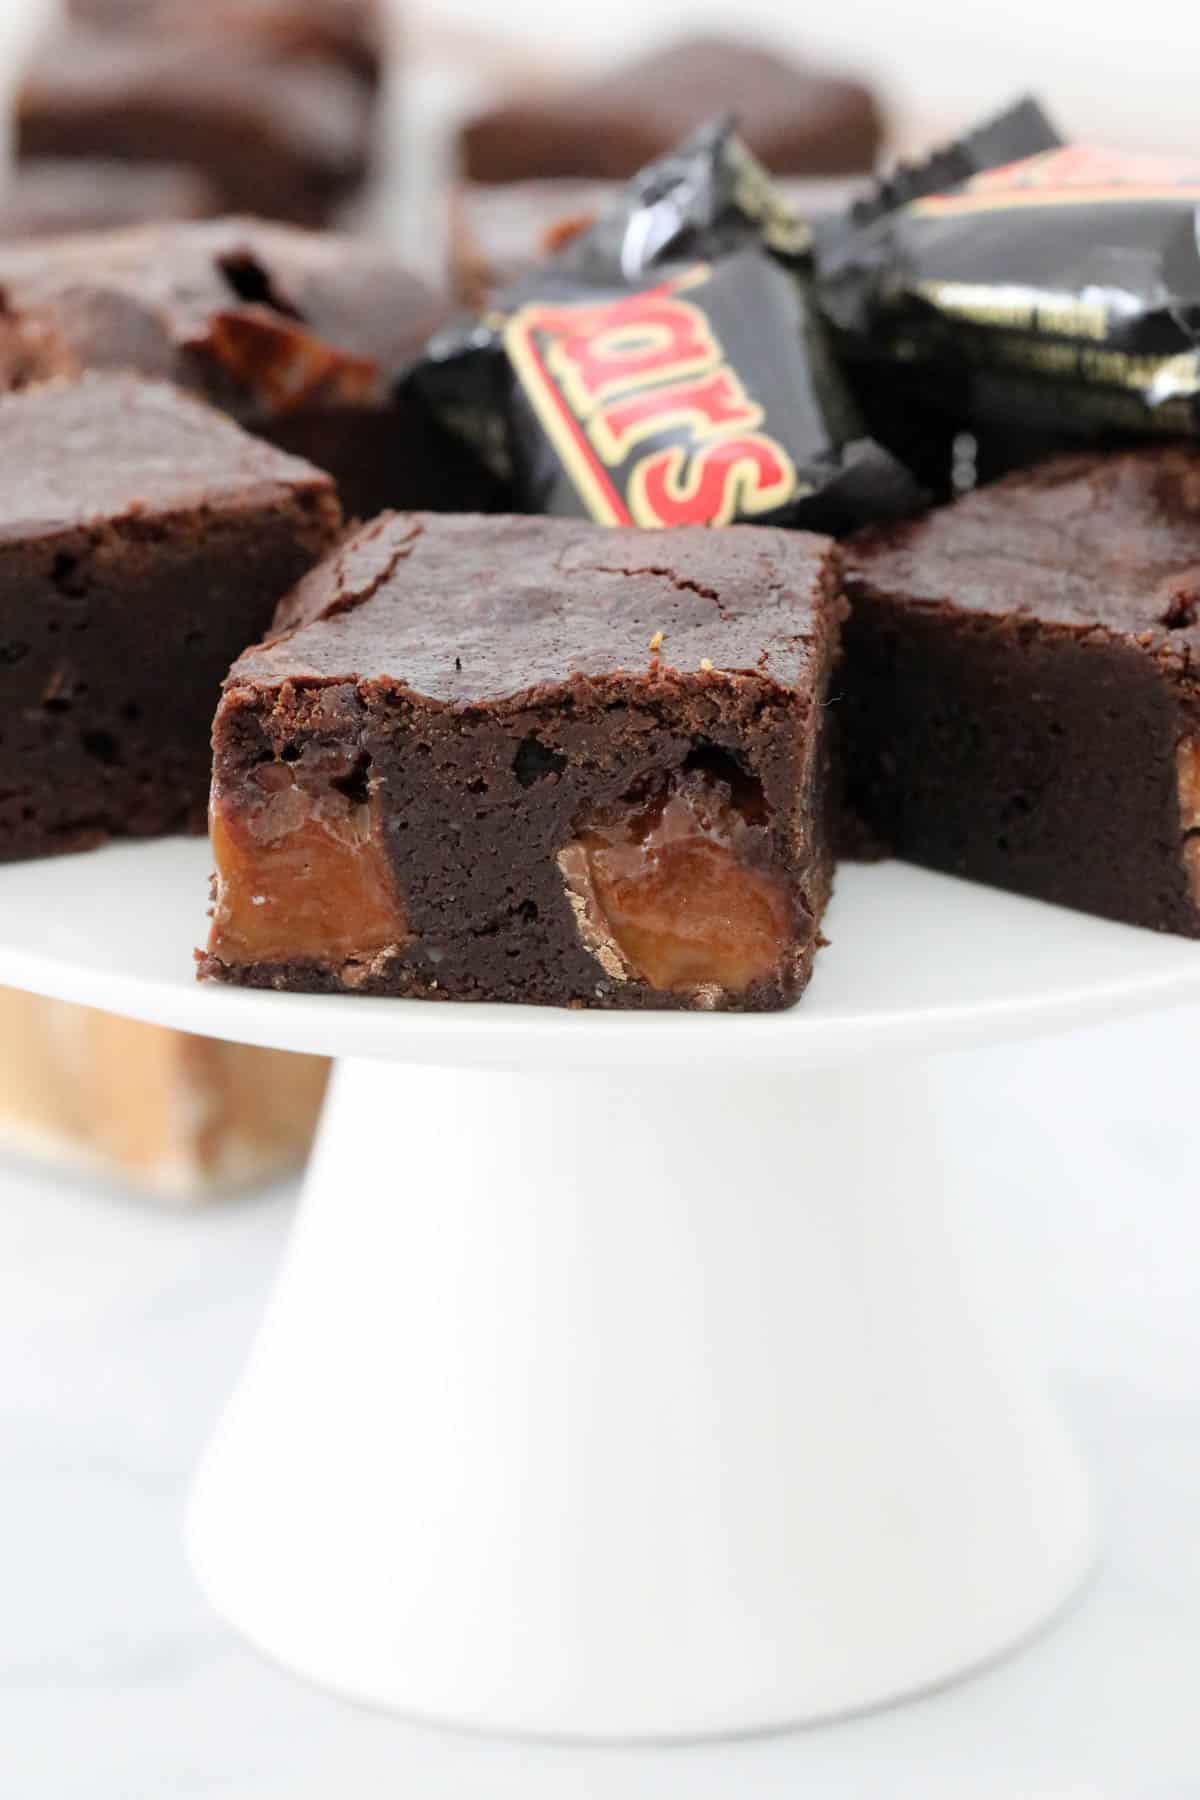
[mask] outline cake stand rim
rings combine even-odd
[[[899,863],[842,868],[838,884],[850,892],[848,913],[835,901],[829,924],[834,948],[821,951],[810,993],[791,1011],[753,1014],[598,1010],[265,992],[196,981],[191,949],[203,936],[207,846],[198,839],[170,839],[0,867],[0,984],[200,1035],[275,1049],[450,1067],[603,1072],[669,1065],[727,1068],[783,1070],[971,1048],[1043,1036],[1200,1000],[1200,944],[1102,921]],[[845,936],[862,944],[865,918],[870,918],[876,963],[886,983],[889,904],[899,894],[925,934],[925,954],[954,963],[958,917],[975,912],[973,960],[991,952],[988,920],[997,919],[995,989],[985,999],[934,997],[927,1003],[847,1005],[838,996],[830,958],[850,955]],[[1036,991],[1007,985],[1006,962],[1049,935],[1051,960],[1077,939],[1089,945],[1059,982]],[[105,959],[106,932],[119,912],[128,954]]]

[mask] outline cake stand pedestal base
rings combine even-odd
[[[923,1063],[884,1062],[738,1079],[734,1039],[723,1035],[710,1064],[656,1073],[480,1073],[352,1060],[340,1063],[293,1241],[248,1369],[202,1466],[188,1521],[193,1565],[215,1609],[272,1658],[330,1688],[413,1715],[508,1732],[613,1739],[722,1734],[827,1718],[938,1685],[1006,1651],[1050,1618],[1080,1582],[1094,1553],[1087,1489],[1026,1358],[1020,1322],[996,1302],[962,1196],[972,1172],[947,1160]]]

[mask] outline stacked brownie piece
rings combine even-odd
[[[460,138],[462,171],[469,180],[493,183],[549,178],[624,180],[670,149],[697,126],[717,115],[735,113],[742,138],[768,169],[782,176],[838,175],[870,170],[879,151],[883,129],[878,99],[863,82],[812,66],[750,41],[697,36],[669,43],[584,82],[503,99],[465,123]]]
[[[389,251],[363,241],[240,218],[0,246],[0,384],[11,387],[90,370],[123,368],[171,381],[202,396],[248,429],[332,472],[348,516],[367,516],[387,506],[490,508],[496,501],[495,484],[458,443],[436,427],[414,394],[397,394],[398,381],[444,312],[443,302]]]
[[[449,235],[452,285],[466,303],[478,307],[562,246],[614,200],[624,180],[683,141],[693,129],[722,114],[736,114],[740,136],[777,179],[781,196],[803,215],[845,205],[877,158],[884,132],[879,99],[865,83],[800,62],[750,41],[695,36],[668,43],[590,80],[502,98],[463,124],[459,141],[459,180],[452,192]]]
[[[96,27],[132,30],[195,31],[200,13],[204,29],[223,36],[235,47],[245,45],[294,58],[336,64],[373,87],[383,80],[388,44],[385,0],[209,0],[202,9],[192,0],[68,0],[67,10],[73,21]]]
[[[368,172],[374,135],[376,93],[384,67],[383,9],[370,0],[186,0],[82,0],[40,47],[17,93],[16,139],[19,158],[181,165],[201,175],[212,188],[216,211],[243,211],[318,226],[360,188]]]

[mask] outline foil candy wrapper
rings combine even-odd
[[[515,509],[651,527],[681,524],[770,523],[837,532],[916,509],[922,497],[907,468],[868,436],[834,356],[812,289],[813,228],[789,209],[728,121],[717,121],[641,172],[563,252],[505,294],[480,320],[452,326],[435,337],[411,376],[438,416],[510,483]]]
[[[1085,145],[1038,142],[1037,123],[1025,114],[1031,142],[1023,154],[975,171],[947,186],[906,191],[900,181],[891,202],[863,208],[816,232],[814,252],[820,306],[869,413],[919,410],[968,430],[1009,439],[1027,458],[1031,444],[1149,434],[1194,434],[1200,426],[1200,161],[1103,151]]]

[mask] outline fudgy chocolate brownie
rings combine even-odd
[[[916,522],[865,534],[847,546],[849,619],[840,702],[851,810],[886,844],[910,860],[1120,920],[1200,936],[1200,450],[1172,446],[1104,456],[1072,456],[1010,476]]]
[[[460,182],[451,189],[449,235],[452,286],[463,303],[481,309],[488,299],[527,274],[583,230],[620,195],[620,184],[614,181],[550,178],[506,183]],[[789,206],[803,218],[846,206],[862,187],[861,177],[783,178],[773,184]]]
[[[268,627],[277,600],[331,546],[340,528],[340,511],[328,476],[251,438],[210,408],[169,386],[121,376],[91,376],[78,383],[49,384],[0,401],[0,718],[0,860],[82,848],[114,835],[148,835],[203,826],[210,766],[209,735],[221,681],[234,657]]]
[[[386,250],[351,239],[242,219],[224,220],[0,247],[0,382],[10,386],[96,368],[127,368],[198,391],[249,429],[331,471],[348,515],[368,516],[388,506],[484,509],[493,505],[490,482],[472,456],[428,419],[413,396],[395,399],[396,380],[445,313],[445,304]]]
[[[878,101],[864,84],[792,61],[773,50],[742,41],[699,37],[669,44],[584,84],[503,102],[467,121],[460,138],[463,173],[475,181],[500,182],[549,177],[626,179],[709,117],[733,111],[743,139],[773,173],[802,175],[851,173],[871,169],[881,143],[882,127]]]
[[[201,975],[257,987],[611,1007],[766,1009],[794,1003],[809,977],[830,882],[827,691],[843,608],[836,548],[823,537],[766,528],[683,528],[651,534],[558,519],[387,514],[352,538],[282,603],[274,639],[242,656],[229,675],[215,725],[212,827],[217,868],[213,928]]]
[[[109,230],[149,222],[205,219],[219,210],[216,192],[198,171],[173,165],[133,165],[114,162],[84,162],[71,159],[41,159],[24,162],[0,191],[0,239],[53,237],[85,231]]]
[[[231,47],[246,44],[281,55],[336,63],[373,85],[382,77],[387,35],[383,0],[68,0],[68,14],[83,23],[124,30],[157,30],[215,34]]]
[[[17,155],[180,163],[200,169],[218,189],[223,208],[314,226],[327,223],[335,207],[360,185],[367,169],[372,126],[369,98],[361,82],[342,71],[239,46],[235,54],[223,41],[173,32],[124,33],[73,26],[47,38],[18,91],[15,123]]]

